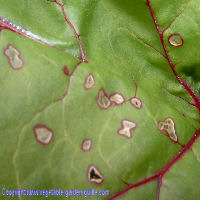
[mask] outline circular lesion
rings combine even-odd
[[[52,141],[53,137],[53,130],[46,125],[42,124],[37,124],[33,129],[35,137],[37,142],[43,145],[47,145]]]
[[[141,99],[140,99],[136,97],[132,97],[130,100],[130,103],[135,107],[138,109],[141,109],[143,105],[142,106],[142,102]]]
[[[81,148],[83,152],[89,152],[91,150],[92,146],[92,140],[88,138],[84,139],[82,143]]]
[[[171,46],[178,47],[183,46],[184,42],[184,41],[182,37],[179,33],[174,33],[172,34],[168,37],[168,41]]]

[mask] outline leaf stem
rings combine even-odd
[[[59,0],[55,0],[55,3],[61,8],[63,15],[65,19],[65,20],[72,30],[73,31],[76,38],[79,44],[80,49],[81,53],[81,60],[86,63],[88,62],[88,61],[85,54],[82,44],[81,39],[80,41],[80,36],[77,32],[74,26],[71,22],[69,18],[66,13],[64,6],[64,4],[62,4]]]

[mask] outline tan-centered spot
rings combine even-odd
[[[171,46],[178,47],[183,46],[184,42],[184,41],[181,35],[177,33],[175,33],[173,34],[168,37],[168,41]]]
[[[81,147],[82,151],[87,152],[89,152],[91,150],[92,146],[92,140],[88,138],[87,138],[83,140]]]
[[[8,44],[6,48],[4,50],[4,54],[8,59],[10,65],[14,70],[18,70],[24,67],[24,62],[20,55],[21,55],[21,52],[16,48],[12,45]]]
[[[113,93],[115,94],[111,94],[110,98],[109,98],[112,103],[116,105],[120,105],[124,103],[125,101],[125,99],[123,95],[119,93]]]
[[[103,89],[100,89],[97,97],[96,100],[99,107],[99,108],[103,109],[107,109],[111,106],[111,102],[108,97],[108,96]]]
[[[123,119],[121,123],[121,127],[118,131],[118,134],[123,136],[129,139],[132,137],[132,133],[135,128],[136,130],[137,125],[136,122],[126,119]]]
[[[47,126],[43,124],[38,124],[36,125],[35,125],[34,129],[33,129],[35,137],[37,142],[43,145],[47,145],[51,142],[53,138],[53,134],[54,134],[52,130]]]
[[[138,97],[134,97],[130,99],[130,102],[135,108],[140,109],[144,106],[143,105],[141,99],[137,98]]]
[[[175,130],[175,126],[174,122],[171,118],[167,118],[163,121],[159,121],[158,124],[158,128],[160,131],[161,132],[167,134],[168,137],[172,140],[176,142],[178,141],[178,138]]]
[[[84,86],[85,90],[89,90],[93,88],[95,84],[95,80],[94,76],[90,73],[89,73],[86,78],[84,84]]]

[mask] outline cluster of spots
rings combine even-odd
[[[89,152],[91,150],[92,146],[92,140],[87,138],[85,139],[84,139],[82,143],[81,148],[83,152]]]
[[[108,96],[104,90],[102,89],[100,89],[97,97],[96,100],[99,107],[99,108],[104,109],[108,109],[112,104]]]
[[[69,70],[67,66],[63,66],[63,71],[66,76],[69,76]]]
[[[181,35],[177,33],[175,33],[173,34],[168,37],[168,41],[171,46],[173,46],[178,47],[183,46],[184,42],[184,41]]]
[[[18,70],[23,68],[24,66],[24,62],[20,55],[21,55],[21,52],[12,45],[8,44],[6,48],[4,50],[4,54],[8,59],[10,65],[14,70]]]
[[[35,125],[33,129],[35,137],[37,142],[43,145],[47,145],[52,141],[54,133],[53,132],[49,127],[43,124],[39,124]]]
[[[116,106],[121,105],[126,102],[126,100],[124,96],[120,93],[117,92],[113,93],[109,96],[105,91],[103,88],[101,88],[98,93],[96,100],[98,105],[100,109],[107,109],[112,105]],[[93,88],[95,84],[95,79],[93,75],[94,74],[89,73],[86,77],[84,83],[84,88],[85,90],[89,90]],[[130,102],[135,108],[140,109],[143,107],[142,100],[136,97],[135,98],[136,94],[135,96],[129,99]],[[69,74],[68,71],[68,67],[67,69],[65,65],[63,68],[64,73],[67,75]]]
[[[130,102],[135,108],[140,109],[144,106],[143,105],[141,99],[140,99],[136,97],[131,97],[133,98],[130,98],[129,102],[130,100]]]
[[[101,88],[99,91],[98,95],[96,99],[97,103],[99,107],[99,108],[103,109],[107,109],[112,105],[116,106],[124,104],[126,101],[125,97],[120,93],[116,92],[112,94],[109,97],[108,94],[104,91],[105,90]],[[140,109],[143,107],[143,103],[142,103],[141,99],[140,99],[136,97],[133,97],[129,99],[130,102],[135,108]]]
[[[125,101],[125,99],[123,95],[119,93],[114,93],[109,96],[108,95],[104,90],[105,89],[100,89],[97,97],[96,100],[99,107],[99,108],[104,109],[108,109],[111,105],[115,105],[115,106],[123,104]]]
[[[103,183],[104,179],[103,175],[102,174],[98,168],[94,165],[90,165],[88,168],[87,173],[87,178],[88,182],[96,184],[99,184]]]
[[[124,103],[125,101],[125,99],[123,95],[119,93],[114,93],[112,94],[111,94],[109,98],[111,102],[115,105],[120,105]]]
[[[163,133],[169,137],[173,142],[177,142],[178,140],[177,134],[176,134],[174,121],[170,118],[167,118],[163,121],[159,121],[158,124],[158,128],[161,133]]]
[[[93,88],[95,84],[95,80],[94,76],[90,73],[89,73],[86,78],[84,84],[84,88],[85,90],[89,90]]]
[[[118,134],[123,136],[129,139],[132,138],[132,132],[135,128],[136,130],[137,125],[136,122],[126,119],[123,119],[121,122],[121,127],[118,131]]]

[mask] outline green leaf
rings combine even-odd
[[[199,138],[200,134],[199,116],[200,110],[199,92],[200,84],[200,52],[198,48],[200,44],[199,28],[200,24],[199,7],[199,0],[166,1],[156,0],[136,0],[132,1],[126,0],[75,0],[57,0],[53,1],[41,0],[28,1],[20,0],[0,0],[0,109],[0,199],[10,199],[5,190],[25,189],[30,190],[49,190],[59,188],[65,192],[62,196],[49,196],[49,199],[65,199],[67,195],[67,190],[83,190],[83,195],[67,197],[71,199],[83,199],[85,194],[90,199],[108,199],[167,200],[188,199],[197,200],[200,195],[200,170],[199,166],[200,158]],[[109,197],[105,195],[91,196],[85,190],[109,190]],[[21,196],[20,199],[47,199],[43,196]]]

